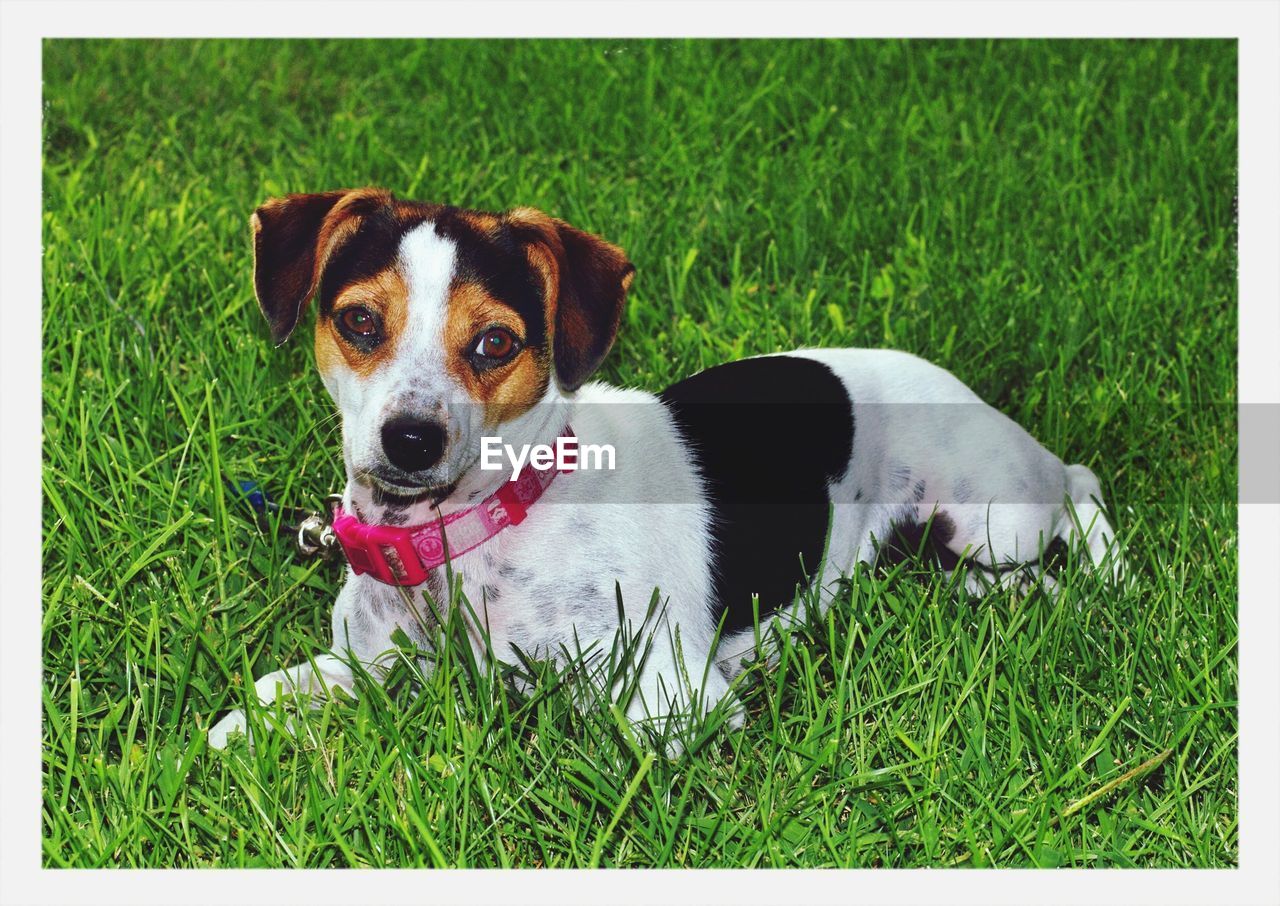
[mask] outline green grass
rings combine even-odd
[[[1237,864],[1235,46],[1233,42],[53,42],[45,44],[44,383],[44,862],[50,866],[1229,866]],[[285,504],[305,504],[341,482],[336,430],[304,337],[274,351],[253,299],[247,215],[267,195],[365,184],[478,208],[536,205],[623,245],[640,270],[605,380],[655,389],[710,363],[801,345],[896,346],[947,366],[1066,460],[1092,464],[1129,544],[1137,584],[1123,593],[1071,573],[1059,600],[1003,594],[974,601],[913,570],[856,575],[831,611],[784,641],[780,664],[745,676],[746,729],[708,731],[682,760],[654,759],[604,707],[572,708],[572,686],[544,670],[525,697],[446,646],[446,660],[415,696],[409,659],[388,688],[307,714],[299,740],[273,733],[254,750],[207,751],[204,728],[243,698],[248,680],[324,648],[338,571],[294,560],[289,540],[258,530],[222,488],[220,475],[258,478]]]

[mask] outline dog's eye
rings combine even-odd
[[[476,338],[476,343],[472,350],[472,355],[483,365],[494,365],[499,364],[511,358],[520,348],[519,340],[509,331],[500,327],[494,327],[486,330]]]
[[[378,333],[378,323],[374,315],[367,309],[361,306],[353,306],[342,311],[339,316],[339,323],[348,334],[363,338],[374,338]]]

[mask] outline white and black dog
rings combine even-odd
[[[621,620],[650,633],[651,646],[625,710],[637,723],[723,699],[762,625],[796,611],[798,589],[826,598],[857,562],[871,562],[892,538],[922,539],[975,590],[1039,575],[1038,560],[1051,541],[1082,543],[1091,564],[1120,572],[1095,475],[1083,465],[1067,465],[945,370],[903,352],[865,349],[807,350],[758,357],[710,368],[656,395],[587,382],[612,346],[634,269],[620,248],[530,208],[495,214],[400,200],[384,191],[365,188],[268,200],[253,216],[256,294],[278,345],[292,334],[310,297],[317,298],[315,353],[320,374],[341,415],[347,483],[335,523],[350,565],[333,611],[332,652],[260,678],[255,691],[264,704],[284,692],[353,691],[353,660],[379,678],[396,628],[426,646],[421,592],[446,601],[445,557],[478,620],[475,651],[503,657],[518,649],[550,656],[569,648],[611,643]],[[495,436],[514,451],[566,438],[612,452],[614,468],[560,470],[565,462],[485,468],[484,446]],[[219,749],[247,723],[238,709],[211,728],[208,741]],[[653,616],[655,588],[664,606]]]

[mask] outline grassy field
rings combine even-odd
[[[44,48],[44,856],[47,866],[1231,866],[1237,862],[1235,48],[1232,42],[56,42]],[[307,714],[297,740],[275,733],[253,750],[207,751],[204,731],[218,713],[241,702],[247,680],[326,647],[337,569],[295,560],[289,540],[257,528],[220,478],[257,478],[284,504],[302,505],[341,484],[337,430],[305,337],[274,351],[252,295],[248,215],[267,195],[369,184],[475,208],[535,205],[623,245],[640,271],[604,380],[655,390],[710,363],[801,345],[895,346],[944,364],[1065,459],[1093,465],[1128,543],[1137,584],[1121,593],[1069,572],[1062,596],[965,598],[919,566],[855,575],[832,610],[786,639],[780,665],[745,676],[746,729],[707,731],[684,759],[653,758],[605,708],[573,709],[569,687],[548,672],[523,696],[446,645],[447,662],[416,690],[409,658],[387,688]]]

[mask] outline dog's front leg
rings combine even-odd
[[[663,620],[648,639],[641,654],[642,664],[624,711],[630,722],[637,726],[647,726],[666,735],[665,750],[669,758],[678,758],[684,750],[689,731],[697,721],[697,714],[711,712],[723,699],[727,699],[726,722],[730,728],[741,728],[743,721],[742,710],[726,679],[712,660],[709,642],[704,637],[706,633],[694,630],[684,637],[670,622]],[[687,625],[694,625],[692,618]]]
[[[272,704],[281,693],[311,695],[313,707],[319,704],[322,696],[334,687],[341,687],[349,694],[354,695],[352,671],[348,665],[333,654],[327,653],[316,657],[313,662],[306,662],[266,674],[255,682],[254,687],[259,703],[264,706]],[[224,749],[231,734],[237,732],[248,733],[246,715],[242,709],[236,709],[227,715],[208,731],[209,746],[216,749]]]
[[[395,646],[391,638],[397,628],[403,628],[414,638],[422,638],[422,615],[405,604],[413,598],[401,589],[381,585],[367,577],[349,576],[335,602],[332,618],[333,650],[307,662],[267,674],[255,682],[255,690],[260,704],[271,705],[281,693],[310,695],[312,707],[322,705],[326,691],[336,686],[355,697],[354,678],[350,664],[352,657],[363,665],[371,678],[380,682],[386,670],[382,660]],[[237,708],[208,730],[210,747],[225,748],[229,735],[237,731],[246,732],[246,714]]]

